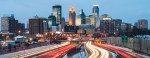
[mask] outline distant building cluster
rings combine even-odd
[[[25,30],[25,24],[23,23],[19,23],[18,20],[15,19],[13,13],[11,16],[7,16],[1,17],[1,32],[4,33],[17,33],[18,35],[19,31],[20,31],[24,32]]]
[[[123,33],[124,32],[128,32],[132,31],[133,27],[135,26],[136,28],[143,29],[148,29],[148,21],[145,19],[141,19],[139,20],[133,25],[129,23],[122,22],[122,20],[120,19],[115,19],[108,15],[109,14],[104,14],[100,16],[99,13],[99,6],[97,5],[93,5],[92,11],[91,15],[86,15],[83,10],[82,8],[79,13],[80,14],[76,14],[75,8],[73,7],[72,6],[69,10],[68,8],[69,14],[68,13],[69,18],[67,19],[69,20],[67,23],[64,17],[62,17],[62,6],[60,5],[55,5],[53,6],[52,7],[52,12],[48,18],[45,18],[37,16],[37,15],[32,18],[29,18],[28,25],[27,23],[27,28],[25,29],[25,25],[23,23],[19,23],[14,17],[14,15],[9,16],[5,16],[1,17],[1,28],[2,26],[1,32],[4,33],[18,33],[18,31],[25,32],[27,30],[26,32],[29,32],[29,34],[44,34],[46,32],[55,32],[57,31],[69,33],[69,32],[74,33],[87,34],[91,34],[98,33],[108,35],[118,35]]]
[[[144,19],[141,19],[139,20],[134,24],[137,28],[142,29],[148,29],[148,20]]]

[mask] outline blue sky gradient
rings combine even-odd
[[[121,19],[125,22],[132,23],[132,24],[138,20],[139,19],[147,19],[149,22],[149,28],[150,26],[150,8],[149,4],[150,0],[0,0],[0,17],[4,16],[2,15],[7,15],[14,14],[16,19],[17,19],[20,21],[18,22],[27,23],[28,19],[33,17],[33,16],[37,15],[41,17],[48,17],[52,12],[52,6],[58,4],[62,5],[62,16],[65,17],[66,21],[68,21],[69,12],[69,8],[73,6],[75,7],[77,15],[79,12],[82,8],[87,16],[88,15],[92,14],[92,6],[96,4],[97,5],[99,5],[100,13],[100,15],[105,14],[109,14],[112,18],[117,19]]]

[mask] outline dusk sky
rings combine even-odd
[[[87,16],[88,15],[92,14],[92,6],[96,4],[97,5],[99,5],[100,13],[100,15],[105,14],[109,14],[112,18],[117,19],[121,19],[124,21],[122,22],[132,23],[132,24],[138,20],[139,19],[145,19],[149,20],[149,28],[150,26],[150,0],[0,0],[0,17],[4,16],[2,15],[7,15],[14,14],[16,19],[23,23],[27,23],[28,19],[33,17],[33,16],[37,15],[41,17],[45,17],[47,18],[52,12],[52,6],[58,4],[62,5],[62,16],[65,17],[66,21],[68,21],[69,12],[69,8],[73,6],[74,6],[76,10],[76,14],[79,14],[79,12],[82,8]]]

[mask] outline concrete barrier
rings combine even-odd
[[[116,45],[119,46],[123,46],[131,49],[145,53],[150,54],[150,39],[149,41],[150,38],[143,38],[145,39],[137,38],[128,38],[128,42],[127,43],[123,43],[121,37],[107,37],[106,40],[107,38],[107,43],[110,44]]]

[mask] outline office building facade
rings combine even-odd
[[[52,15],[51,14],[48,18],[47,22],[48,24],[48,31],[52,31],[52,26],[56,26],[57,25],[56,22],[56,17]]]
[[[113,19],[112,22],[111,26],[112,24],[112,30],[113,34],[118,35],[119,35],[121,31],[121,27],[122,21],[121,19]]]
[[[112,18],[106,14],[105,14],[101,16],[100,25],[100,32],[103,33],[108,34],[112,33],[112,24],[111,26],[112,22]]]
[[[144,19],[139,19],[137,23],[137,26],[136,27],[140,29],[148,29],[148,20]]]
[[[96,26],[96,19],[93,15],[89,15],[90,20],[90,24],[94,26],[95,29]]]
[[[54,5],[53,8],[53,14],[56,18],[56,24],[61,24],[62,13],[62,9],[61,5]]]
[[[76,16],[75,9],[74,7],[71,7],[69,11],[69,25],[75,26],[75,20]]]
[[[11,17],[1,17],[1,29],[2,33],[8,33],[9,31],[9,19],[10,21]]]
[[[19,30],[23,33],[25,28],[24,24],[19,23],[18,20],[17,21],[14,17],[14,15],[10,15],[12,16],[5,16],[1,17],[1,29],[2,33],[12,33],[17,34]]]
[[[96,19],[96,27],[97,29],[100,25],[100,21],[99,14],[99,5],[93,5],[93,10],[92,11],[93,15]]]
[[[45,18],[37,17],[33,17],[35,18],[30,18],[29,21],[29,33],[32,34],[45,34],[43,33],[47,32],[47,27],[48,23],[47,25],[47,19]]]
[[[86,24],[86,19],[85,18],[86,16],[84,12],[83,13],[83,9],[81,9],[80,14],[81,20],[81,24]]]
[[[78,15],[76,17],[76,26],[82,25],[81,24],[81,17],[82,16]]]

